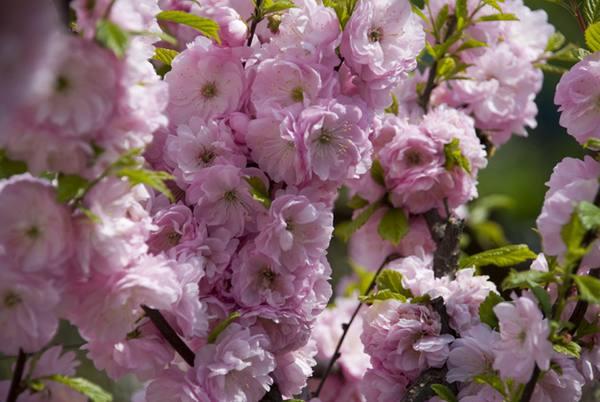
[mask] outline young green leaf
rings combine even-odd
[[[456,16],[460,18],[466,19],[468,18],[467,1],[468,0],[456,0],[456,9],[455,7]]]
[[[486,43],[481,41],[470,38],[466,40],[458,47],[457,52],[458,52],[469,49],[481,47],[486,47],[487,45]]]
[[[513,14],[509,13],[497,13],[499,14],[495,14],[483,16],[477,19],[475,22],[497,21],[517,21],[519,20],[517,16]]]
[[[558,50],[563,46],[565,42],[565,38],[563,34],[557,31],[551,35],[548,41],[546,46],[545,51],[552,52],[554,52]]]
[[[405,288],[402,284],[402,274],[397,271],[389,269],[384,269],[377,278],[377,288],[379,291],[384,290],[388,290],[394,293],[402,295],[405,297],[412,297],[412,294],[410,290]]]
[[[209,334],[206,341],[210,344],[215,343],[220,334],[234,321],[242,315],[238,312],[232,312],[225,319],[218,323],[215,327]]]
[[[122,58],[125,54],[128,44],[129,38],[129,34],[111,21],[104,19],[98,21],[96,29],[96,41],[100,43],[104,47],[114,52],[117,57]]]
[[[552,305],[549,294],[544,288],[533,283],[531,283],[530,288],[536,297],[541,307],[543,312],[546,317],[550,317],[552,314]]]
[[[500,13],[502,13],[502,10],[500,6],[496,0],[483,0],[483,3],[490,6],[495,9]],[[502,2],[505,0],[500,0],[498,1]]]
[[[359,296],[359,300],[364,303],[370,304],[376,301],[391,300],[397,300],[402,302],[406,302],[407,298],[403,295],[392,291],[387,289],[383,290],[379,290],[372,293],[368,295]]]
[[[172,201],[174,201],[173,195],[165,183],[164,181],[174,179],[171,175],[166,172],[149,170],[141,168],[131,168],[127,167],[121,169],[116,172],[116,176],[126,178],[130,183],[133,186],[140,184],[146,185],[162,193]]]
[[[264,0],[262,4],[262,14],[265,16],[269,14],[284,11],[288,9],[296,7],[293,1],[287,0]]]
[[[394,245],[398,245],[403,237],[409,232],[409,224],[407,216],[402,209],[396,208],[392,208],[385,212],[378,226],[378,233],[382,239],[389,241]]]
[[[516,288],[526,288],[530,287],[534,284],[544,286],[554,280],[554,274],[551,272],[547,272],[531,270],[523,271],[520,272],[512,270],[502,283],[502,289],[504,290]]]
[[[75,377],[70,377],[56,374],[45,378],[45,379],[65,385],[75,391],[87,397],[92,402],[113,402],[113,396],[99,386],[83,378]]]
[[[378,160],[374,160],[371,167],[370,172],[372,178],[376,183],[382,185],[380,186],[385,186],[384,172],[382,167],[379,161]]]
[[[73,175],[60,174],[58,177],[57,196],[57,200],[62,203],[66,203],[71,200],[78,197],[82,196],[83,194],[90,184],[89,181],[82,177],[77,175]]]
[[[574,275],[573,279],[578,289],[579,293],[579,298],[590,303],[596,304],[600,304],[600,279],[591,276],[585,275]]]
[[[397,116],[399,112],[399,106],[398,101],[396,96],[392,92],[391,97],[392,95],[392,104],[384,110],[386,113],[390,113],[395,115]]]
[[[334,231],[334,235],[347,242],[354,233],[359,229],[366,224],[369,219],[377,210],[382,204],[380,200],[376,202],[371,204],[366,207],[360,212],[356,218],[351,221],[342,222],[336,226]]]
[[[369,203],[368,201],[357,194],[356,194],[347,202],[347,206],[352,209],[359,209],[364,207],[368,205]]]
[[[221,42],[219,35],[219,25],[213,20],[182,11],[176,10],[161,11],[156,17],[160,21],[165,21],[182,24],[190,27],[196,30],[205,36],[216,41],[219,45]]]
[[[600,226],[600,208],[593,204],[589,202],[584,201],[579,204],[577,208],[577,212],[579,216],[581,223],[586,230],[597,230]]]
[[[595,22],[587,27],[585,31],[585,40],[586,44],[591,51],[595,52],[600,50],[600,22]]]
[[[467,172],[467,173],[471,173],[471,169],[469,161],[462,153],[460,146],[460,142],[458,138],[453,138],[452,141],[444,145],[445,165],[444,165],[447,170],[451,170],[457,166],[461,168]]]
[[[475,383],[482,384],[486,384],[498,391],[501,395],[506,396],[507,392],[504,384],[501,378],[497,374],[489,373],[483,373],[485,374],[480,374],[474,377],[473,380]]]
[[[178,51],[172,49],[160,48],[156,48],[154,54],[152,58],[155,60],[159,61],[164,64],[170,66],[173,60],[179,53]]]
[[[561,237],[565,244],[567,248],[567,253],[572,254],[577,256],[582,254],[583,252],[581,245],[586,232],[586,230],[580,218],[578,211],[574,211],[571,216],[570,221],[562,227],[561,232]]]
[[[269,192],[266,186],[262,180],[258,177],[246,177],[245,180],[249,184],[250,188],[250,192],[253,198],[263,204],[267,208],[269,208],[271,204],[271,200]]]
[[[438,397],[444,401],[451,402],[458,402],[457,398],[452,391],[452,390],[445,385],[441,384],[433,384],[432,383],[431,388],[435,393]]]
[[[583,147],[586,149],[588,149],[594,151],[600,151],[600,139],[596,138],[590,138],[584,143]]]
[[[553,350],[564,355],[578,359],[580,358],[581,350],[581,346],[575,342],[573,341],[563,344],[553,344]]]
[[[5,151],[0,149],[0,179],[5,179],[17,174],[25,173],[27,170],[27,166],[24,162],[13,160],[7,157]]]
[[[494,306],[504,301],[504,300],[501,296],[494,292],[490,292],[486,298],[481,304],[479,308],[479,316],[481,322],[486,324],[493,329],[498,327],[498,320],[493,310]]]
[[[510,245],[491,250],[487,250],[482,252],[462,259],[460,262],[460,267],[468,267],[472,266],[479,267],[489,265],[494,265],[500,267],[509,267],[531,259],[535,259],[537,256],[534,252],[530,250],[528,246],[524,244],[518,245]]]
[[[449,13],[449,6],[448,4],[444,4],[444,5],[439,11],[434,23],[434,32],[438,34],[439,35],[444,25],[448,19]]]
[[[585,18],[585,19],[588,24],[593,24],[600,21],[600,0],[584,0],[583,3],[582,12]]]

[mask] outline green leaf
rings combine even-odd
[[[280,12],[292,8],[296,7],[293,1],[287,0],[264,0],[261,7],[263,16],[266,16],[267,14]]]
[[[159,61],[164,64],[170,66],[173,60],[179,53],[178,51],[172,49],[160,48],[156,48],[154,54],[152,58],[155,60]]]
[[[486,384],[490,386],[494,389],[498,391],[501,395],[506,396],[506,392],[504,383],[498,375],[493,373],[483,373],[485,374],[480,374],[474,377],[473,380],[475,383],[482,384]]]
[[[600,327],[596,324],[598,323],[591,323],[586,320],[582,319],[579,326],[578,327],[576,332],[577,338],[580,338],[600,332]]]
[[[333,8],[335,11],[341,26],[342,30],[343,30],[346,24],[352,15],[357,2],[357,0],[324,0],[323,3],[325,6]]]
[[[434,32],[438,33],[439,34],[444,25],[448,19],[449,13],[449,8],[448,4],[443,4],[445,5],[441,8],[436,17],[434,25]]]
[[[502,283],[502,289],[504,290],[516,288],[526,288],[530,287],[534,284],[542,286],[551,282],[555,279],[553,272],[547,272],[531,270],[523,271],[516,271],[512,270]]]
[[[218,323],[215,327],[209,334],[207,340],[209,344],[215,343],[220,334],[234,321],[242,315],[238,312],[232,312],[225,319]]]
[[[219,44],[221,43],[219,35],[219,25],[213,20],[182,11],[176,10],[161,11],[156,17],[159,21],[165,21],[182,24],[190,27],[196,30],[205,36],[214,40]]]
[[[441,77],[449,77],[450,73],[454,71],[456,64],[455,60],[451,57],[445,57],[440,60],[439,61],[437,67],[437,75]],[[468,160],[465,158],[467,164],[468,166]],[[446,144],[446,146],[448,145],[450,144]],[[460,153],[460,148],[459,151]]]
[[[246,177],[245,180],[249,184],[250,188],[250,192],[253,198],[263,204],[266,208],[270,208],[271,200],[269,192],[266,186],[262,180],[258,177]]]
[[[586,21],[589,24],[593,24],[600,21],[600,0],[584,0],[583,3],[582,11]]]
[[[565,38],[563,34],[557,31],[551,35],[548,41],[546,46],[545,51],[554,52],[558,50],[563,46],[565,42]]]
[[[554,74],[561,75],[568,71],[568,69],[566,68],[550,64],[544,63],[535,63],[534,66],[535,67],[545,72]]]
[[[558,61],[571,63],[575,63],[582,60],[591,53],[587,49],[581,48],[571,43],[561,49],[557,51],[548,58],[548,61]]]
[[[392,104],[388,107],[383,110],[386,111],[384,112],[393,114],[397,116],[399,112],[399,106],[398,101],[396,96],[392,92],[391,97],[392,95]]]
[[[24,162],[10,159],[11,158],[7,157],[5,151],[0,149],[0,179],[5,179],[17,174],[25,173],[27,170],[27,166]]]
[[[524,244],[518,245],[510,245],[491,250],[487,250],[482,252],[462,259],[460,262],[460,267],[468,267],[472,266],[479,267],[489,265],[494,265],[500,267],[507,267],[515,265],[530,259],[534,259],[538,256],[534,252],[530,250],[528,246]]]
[[[96,29],[96,41],[106,48],[114,52],[117,57],[122,58],[125,54],[128,44],[129,38],[129,34],[111,21],[104,19],[98,21]]]
[[[458,138],[453,138],[452,141],[444,145],[445,165],[446,170],[452,170],[456,165],[463,169],[468,173],[471,173],[471,169],[469,161],[463,154],[460,147],[460,142]]]
[[[458,402],[457,398],[451,390],[446,385],[440,384],[433,384],[432,383],[431,388],[439,398],[445,401],[450,402]]]
[[[587,149],[594,151],[600,151],[600,139],[598,138],[591,138],[587,140],[583,145],[584,148]]]
[[[407,298],[403,295],[392,291],[387,289],[383,290],[379,290],[372,293],[368,295],[359,296],[359,300],[364,303],[368,303],[369,304],[375,301],[391,300],[397,300],[402,302],[406,302]]]
[[[166,172],[149,170],[141,168],[133,168],[125,167],[116,172],[116,176],[126,178],[130,183],[133,186],[140,184],[146,185],[162,193],[172,201],[174,201],[173,195],[166,185],[164,181],[173,179],[173,176]]]
[[[597,230],[600,226],[600,208],[593,204],[586,201],[582,201],[577,207],[577,212],[579,216],[581,223],[586,230]]]
[[[493,310],[494,307],[499,303],[503,302],[504,300],[501,296],[496,293],[491,291],[486,298],[481,304],[479,308],[479,316],[481,322],[486,324],[493,329],[498,327],[498,320]]]
[[[378,160],[374,160],[371,167],[370,172],[372,179],[378,184],[382,186],[385,186],[384,172],[381,164]]]
[[[579,293],[579,298],[590,303],[596,304],[600,304],[600,279],[591,276],[585,275],[574,275],[573,279],[578,289]]]
[[[596,22],[588,26],[585,32],[585,40],[586,44],[591,51],[595,52],[600,50],[600,22]]]
[[[484,249],[496,248],[506,246],[508,242],[505,236],[504,231],[501,225],[492,221],[486,221],[475,224],[469,226],[478,244]]]
[[[89,185],[89,181],[82,177],[77,175],[70,175],[60,174],[58,177],[57,196],[57,200],[62,203],[66,203],[71,200],[82,196]]]
[[[456,0],[456,16],[461,18],[466,19],[468,18],[467,1],[468,0]]]
[[[409,231],[409,223],[406,215],[402,209],[396,208],[392,208],[385,212],[378,226],[378,233],[382,239],[386,240],[397,246],[401,240]]]
[[[502,13],[502,10],[500,6],[496,0],[483,0],[483,3],[488,5],[492,7],[498,11],[498,12]],[[499,0],[502,2],[505,0]]]
[[[581,256],[585,251],[582,249],[581,244],[585,235],[586,230],[581,220],[577,211],[573,211],[570,221],[562,227],[561,232],[561,237],[565,244],[567,248],[567,253],[574,256]]]
[[[69,377],[57,374],[45,378],[45,379],[65,385],[75,391],[82,394],[93,402],[113,402],[113,396],[99,386],[83,378],[75,377]]]
[[[369,219],[377,210],[382,204],[380,200],[371,204],[366,207],[351,221],[342,222],[335,227],[334,234],[345,242],[347,242],[354,233],[367,223]]]
[[[356,194],[347,202],[347,206],[352,209],[359,209],[364,207],[368,205],[369,203],[368,201],[357,194]]]
[[[546,317],[551,317],[552,313],[552,305],[549,294],[548,294],[547,290],[533,283],[530,283],[530,288],[536,297],[541,307],[543,312]]]
[[[499,14],[495,14],[483,16],[476,20],[475,22],[497,21],[517,21],[519,20],[517,16],[513,14],[509,13],[497,13]]]
[[[466,40],[458,47],[457,52],[458,52],[469,49],[483,47],[487,47],[487,43],[474,39],[470,38]]]
[[[379,291],[384,290],[388,290],[394,293],[396,293],[408,298],[413,296],[410,290],[406,289],[402,284],[402,275],[400,272],[390,269],[384,269],[377,278],[377,288]]]
[[[572,341],[565,344],[553,344],[553,350],[564,355],[578,359],[580,358],[581,350],[581,346],[575,342]]]
[[[374,272],[365,269],[350,261],[350,265],[356,277],[356,280],[350,282],[346,288],[344,292],[346,297],[352,297],[356,291],[360,296],[366,293],[372,280],[374,276]]]

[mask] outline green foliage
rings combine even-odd
[[[585,142],[583,146],[585,148],[592,151],[600,151],[600,139],[596,138],[591,138]]]
[[[57,200],[62,203],[66,203],[73,199],[77,198],[82,197],[85,192],[88,188],[90,184],[89,181],[82,177],[77,175],[72,175],[60,174],[58,177],[57,196]]]
[[[477,19],[476,22],[497,21],[517,21],[519,20],[517,16],[513,14],[509,13],[497,13],[499,14],[495,14],[483,16]]]
[[[471,168],[469,160],[463,155],[460,147],[460,143],[459,139],[453,138],[451,142],[444,145],[445,165],[446,170],[451,170],[457,165],[468,173],[471,173]]]
[[[370,172],[372,179],[378,184],[382,186],[385,186],[384,172],[381,164],[378,160],[374,160],[371,167]]]
[[[173,60],[179,53],[178,51],[172,49],[160,48],[156,48],[154,54],[152,58],[155,60],[159,61],[164,64],[170,66]]]
[[[486,298],[481,304],[479,308],[479,313],[480,321],[488,325],[493,329],[498,327],[498,320],[493,310],[494,306],[504,301],[504,300],[501,296],[494,292],[490,292]]]
[[[546,317],[550,317],[552,314],[552,305],[549,294],[546,289],[542,288],[542,287],[535,284],[531,283],[530,288],[533,293],[536,297],[543,312]]]
[[[341,26],[342,30],[343,30],[351,16],[353,12],[357,2],[357,0],[324,0],[323,3],[325,6],[333,8],[335,11]]]
[[[560,49],[564,44],[566,39],[565,38],[563,34],[557,31],[551,35],[546,46],[545,51],[554,52]]]
[[[561,228],[561,237],[567,248],[567,259],[579,258],[585,254],[585,250],[582,248],[581,244],[585,236],[586,230],[580,218],[577,209],[572,214],[570,221]]]
[[[593,24],[600,21],[600,0],[584,0],[583,3],[582,12],[585,19],[588,24]]]
[[[554,281],[555,277],[553,273],[540,271],[530,270],[518,272],[519,271],[512,270],[502,283],[502,289],[504,290],[516,288],[528,288],[534,285],[544,286],[549,283]]]
[[[455,9],[456,17],[461,18],[466,20],[468,18],[467,1],[468,0],[456,0],[456,4]]]
[[[263,204],[266,208],[270,208],[271,200],[269,192],[266,186],[262,180],[258,177],[246,177],[245,180],[249,184],[250,188],[250,192],[253,198]]]
[[[574,275],[573,278],[579,292],[579,298],[590,303],[596,304],[600,304],[600,279],[587,275]]]
[[[409,224],[407,216],[402,209],[396,208],[392,208],[385,212],[378,226],[378,233],[382,239],[389,241],[394,245],[398,245],[403,237],[409,232]]]
[[[219,45],[221,42],[219,32],[219,25],[214,21],[210,19],[185,12],[176,10],[161,11],[156,17],[160,21],[166,21],[180,24],[188,26],[196,30],[205,36],[216,41]]]
[[[45,379],[65,385],[75,391],[84,395],[92,402],[113,402],[113,396],[99,386],[83,378],[75,377],[70,377],[56,374],[43,379]]]
[[[379,290],[368,295],[359,296],[359,300],[364,303],[370,304],[376,301],[393,300],[397,300],[402,302],[406,302],[407,298],[400,294],[394,292],[390,290]]]
[[[351,221],[342,222],[336,226],[334,231],[334,235],[347,242],[354,233],[359,229],[366,224],[369,219],[377,210],[382,205],[381,201],[377,201],[365,207],[359,214],[356,218]]]
[[[347,206],[352,209],[359,209],[364,207],[368,205],[369,203],[368,201],[357,194],[356,194],[347,202]]]
[[[218,323],[215,327],[209,334],[206,341],[210,344],[215,343],[221,333],[234,321],[242,315],[238,312],[232,312],[223,320]]]
[[[391,94],[392,98],[392,104],[384,110],[386,113],[390,113],[395,115],[397,116],[399,112],[399,106],[397,98],[394,94]]]
[[[498,375],[494,373],[483,373],[485,374],[480,374],[474,377],[473,380],[475,383],[482,384],[486,384],[490,386],[504,396],[506,396],[506,391],[504,383]]]
[[[580,203],[577,207],[577,212],[580,221],[583,227],[587,230],[597,230],[600,226],[600,208],[592,203],[584,201]]]
[[[264,0],[261,6],[262,11],[262,15],[265,16],[269,14],[284,11],[288,9],[296,7],[293,1],[287,0]]]
[[[353,271],[357,279],[349,284],[346,288],[344,292],[346,297],[351,297],[356,291],[360,296],[366,293],[372,280],[374,276],[374,272],[369,271],[351,262],[350,263]]]
[[[460,52],[464,50],[481,47],[487,47],[487,43],[472,38],[468,38],[461,44],[457,50],[457,52]]]
[[[117,57],[122,58],[125,54],[129,40],[129,34],[111,21],[104,19],[98,21],[96,29],[96,41],[106,48],[114,52]]]
[[[440,384],[433,384],[432,383],[431,388],[439,398],[445,401],[450,402],[458,402],[457,398],[451,390],[446,385]]]
[[[126,178],[132,186],[143,184],[148,186],[160,192],[169,198],[173,203],[174,198],[172,193],[166,185],[164,181],[174,179],[168,172],[148,170],[143,168],[122,168],[116,172],[116,176]]]
[[[402,282],[402,274],[397,271],[389,269],[384,269],[377,278],[377,282],[376,280],[378,290],[388,290],[393,293],[401,295],[407,298],[412,297],[411,291],[403,287]]]
[[[591,51],[595,52],[600,50],[600,22],[595,22],[587,27],[585,31],[585,40],[586,44]]]
[[[530,250],[528,246],[524,244],[517,245],[510,245],[491,250],[487,250],[477,254],[464,258],[460,262],[460,267],[468,267],[472,266],[479,267],[489,265],[494,265],[500,267],[507,267],[515,265],[528,260],[536,258],[536,254]]]
[[[562,343],[553,343],[553,350],[564,355],[578,359],[580,358],[581,350],[581,346],[573,341]]]
[[[0,179],[5,179],[17,174],[25,173],[27,170],[27,165],[23,162],[10,159],[6,154],[4,150],[0,149]]]

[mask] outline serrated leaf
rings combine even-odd
[[[587,140],[583,145],[584,148],[587,149],[594,151],[600,151],[600,139],[596,138],[591,138]]]
[[[182,11],[176,10],[170,10],[166,11],[163,11],[157,14],[156,18],[161,21],[166,21],[180,24],[188,26],[196,30],[205,36],[216,41],[219,45],[221,42],[219,32],[219,25],[214,21],[208,18],[202,17]]]
[[[530,287],[534,284],[544,286],[554,280],[554,274],[550,272],[537,271],[533,270],[521,271],[521,272],[512,270],[502,283],[502,289],[504,290],[516,288],[526,288]]]
[[[173,179],[173,176],[166,172],[160,171],[154,171],[141,168],[131,168],[127,167],[121,169],[116,172],[116,176],[126,178],[132,186],[140,184],[146,185],[160,192],[166,196],[172,201],[174,201],[173,195],[165,183],[165,181]]]
[[[351,221],[343,222],[339,224],[335,227],[334,234],[345,242],[347,242],[354,233],[367,223],[369,219],[377,210],[382,204],[379,200],[376,202],[371,204],[366,207]]]
[[[460,142],[458,138],[453,138],[450,142],[444,145],[445,165],[444,165],[447,170],[451,170],[457,166],[461,168],[467,172],[467,173],[471,173],[471,169],[469,160],[464,155],[460,147]]]
[[[564,355],[578,359],[580,358],[581,350],[581,346],[575,342],[571,341],[571,342],[564,344],[553,344],[553,350]]]
[[[265,16],[268,14],[280,12],[292,8],[296,7],[293,1],[287,0],[264,0],[261,6],[262,10],[262,14]]]
[[[563,46],[565,42],[565,38],[563,34],[557,31],[551,35],[548,41],[546,46],[545,51],[554,52],[558,50]]]
[[[600,0],[584,0],[583,3],[582,12],[584,16],[587,23],[592,24],[600,21]]]
[[[122,58],[125,54],[128,44],[129,38],[129,34],[111,21],[104,19],[98,21],[96,28],[96,34],[95,39],[104,47],[111,50],[117,57]]]
[[[357,194],[356,194],[347,202],[347,206],[352,209],[359,209],[364,207],[368,205],[369,203],[368,201]]]
[[[563,62],[574,63],[582,60],[591,53],[586,49],[580,48],[574,44],[570,43],[561,49],[557,51],[553,54],[546,60],[551,61],[559,61]]]
[[[528,246],[524,244],[518,245],[510,245],[482,252],[462,259],[460,262],[460,267],[468,267],[472,266],[479,267],[487,265],[494,265],[500,267],[510,267],[530,259],[534,259],[538,256],[534,252],[530,250]]]
[[[66,203],[71,200],[78,197],[82,196],[89,185],[89,181],[82,177],[78,175],[71,175],[61,174],[58,176],[57,195],[57,200],[62,203]]]
[[[392,92],[391,97],[392,95],[392,104],[388,107],[383,110],[386,111],[384,112],[393,114],[397,116],[399,112],[399,106],[398,101],[396,96]]]
[[[552,313],[552,305],[548,291],[543,288],[533,283],[530,283],[530,288],[533,293],[536,297],[543,312],[546,317],[551,317]]]
[[[0,150],[0,179],[5,179],[17,174],[25,173],[27,170],[27,166],[25,162],[10,159],[6,154],[4,150]]]
[[[577,207],[577,211],[581,223],[586,230],[597,230],[600,226],[600,208],[592,203],[584,201],[580,203]]]
[[[600,279],[591,276],[585,275],[574,275],[573,279],[578,289],[579,293],[579,298],[590,303],[596,304],[600,304]]]
[[[513,14],[509,13],[497,13],[499,14],[495,14],[483,16],[476,20],[475,22],[497,21],[517,21],[519,20],[517,16]]]
[[[381,164],[378,160],[374,160],[371,167],[370,172],[370,174],[373,180],[378,184],[382,186],[385,186],[384,172]]]
[[[368,295],[359,296],[359,300],[364,303],[368,303],[369,304],[375,301],[392,300],[397,300],[402,302],[406,302],[407,298],[403,295],[386,289],[384,290],[379,290],[372,293]]]
[[[179,53],[178,51],[172,49],[160,48],[156,48],[154,54],[152,58],[155,60],[159,61],[164,64],[170,66],[173,60]]]
[[[57,374],[45,378],[45,379],[62,384],[83,395],[93,402],[113,402],[113,396],[99,386],[83,378],[75,377],[69,377]]]
[[[591,51],[595,52],[600,50],[600,22],[596,22],[588,26],[585,32],[585,40],[586,44]]]
[[[269,192],[266,186],[262,180],[258,177],[246,177],[245,180],[249,184],[250,188],[250,192],[253,198],[263,204],[266,208],[270,208],[271,200]]]
[[[479,316],[481,322],[486,324],[493,329],[498,327],[498,320],[493,310],[494,307],[499,303],[503,302],[504,300],[501,296],[494,292],[490,292],[484,301],[480,304],[479,311]]]
[[[242,315],[238,312],[232,312],[223,320],[218,323],[215,327],[209,334],[206,341],[210,344],[215,343],[220,334],[234,321]]]
[[[393,208],[386,211],[378,225],[378,233],[382,239],[389,241],[394,245],[398,245],[403,237],[409,232],[409,224],[407,216],[402,209],[397,208]]]
[[[458,402],[457,398],[451,390],[446,385],[440,384],[433,384],[432,383],[431,388],[435,393],[438,397],[444,401],[451,402]]]
[[[381,291],[382,290],[390,290],[391,292],[399,294],[405,297],[412,297],[412,294],[410,290],[405,288],[402,284],[402,274],[397,271],[389,269],[384,269],[377,278],[377,289]]]

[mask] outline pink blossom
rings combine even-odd
[[[448,368],[447,381],[452,382],[460,381],[463,382],[471,381],[474,376],[490,371],[494,361],[494,353],[491,347],[500,341],[500,337],[498,333],[493,331],[484,324],[480,324],[460,333],[462,337],[452,342],[451,349],[447,362]]]
[[[171,368],[164,371],[156,378],[149,383],[145,391],[145,397],[144,401],[149,402],[161,402],[168,401],[185,402],[211,402],[212,400],[202,388],[196,383],[193,377],[193,371],[189,371],[185,373],[176,368]]]
[[[195,220],[191,209],[180,202],[160,210],[154,215],[153,219],[156,229],[152,231],[147,241],[150,253],[155,254],[176,248],[182,243],[191,242],[196,239],[197,227],[198,223]]]
[[[498,318],[500,329],[500,342],[496,344],[494,349],[496,354],[493,367],[498,370],[503,377],[509,377],[524,383],[528,381],[536,364],[542,370],[548,370],[553,350],[548,338],[550,331],[548,320],[544,319],[536,304],[528,298],[521,297],[512,302],[504,302],[497,304],[494,308],[494,312]]]
[[[276,356],[276,362],[277,366],[273,373],[273,376],[282,395],[286,398],[293,398],[293,396],[301,393],[307,383],[307,379],[313,374],[313,368],[317,363],[314,357],[317,353],[316,343],[311,340],[304,346],[297,350],[277,355]]]
[[[589,139],[600,137],[598,129],[600,125],[600,115],[597,111],[598,98],[600,97],[600,55],[593,53],[572,67],[570,71],[564,74],[557,86],[554,101],[559,107],[561,113],[560,124],[579,142],[583,144]]]
[[[212,19],[214,21],[219,25],[219,37],[222,41],[222,45],[226,47],[233,47],[242,46],[246,39],[248,31],[248,26],[236,10],[230,6],[220,5],[200,7],[196,4],[192,4],[191,13]]]
[[[318,259],[324,254],[329,242],[333,229],[333,215],[321,203],[311,203],[309,199],[304,196],[297,196],[284,194],[275,198],[271,205],[268,216],[260,216],[258,225],[260,232],[256,239],[257,249],[277,260],[281,260],[288,269],[293,270],[300,266],[308,264]]]
[[[44,180],[34,178],[28,174],[22,174],[0,182],[0,230],[0,262],[4,265],[3,269],[11,268],[26,272],[63,273],[67,261],[72,255],[74,244],[72,223],[69,210],[63,205],[56,202],[56,193],[50,183]]]
[[[277,355],[302,348],[309,340],[311,329],[310,323],[302,316],[298,313],[279,309],[268,306],[260,306],[243,312],[240,322],[244,327],[252,328],[255,333],[263,333],[269,338],[269,351]]]
[[[362,392],[367,401],[380,402],[393,402],[398,400],[405,392],[406,388],[409,384],[409,379],[405,376],[401,374],[393,375],[384,370],[372,368],[367,371],[362,382],[361,380],[360,387]]]
[[[264,335],[252,335],[248,329],[233,323],[222,333],[214,344],[207,344],[197,352],[194,368],[197,382],[204,388],[213,400],[219,400],[235,402],[258,401],[270,388],[273,382],[269,374],[275,367],[274,357],[267,349],[269,345],[268,340]]]
[[[57,309],[60,298],[59,289],[51,282],[42,276],[33,274],[16,273],[3,268],[0,271],[0,325],[3,329],[0,333],[0,352],[6,355],[17,355],[20,349],[28,353],[36,352],[51,340],[57,331],[58,325]]]
[[[186,123],[194,116],[206,120],[216,117],[220,117],[237,110],[241,102],[244,90],[244,80],[241,62],[229,49],[218,48],[207,39],[203,37],[199,37],[172,61],[172,69],[165,76],[165,81],[169,84],[170,99],[167,111],[172,125]]]
[[[381,366],[389,372],[397,375],[401,374],[414,378],[424,369],[430,367],[440,367],[444,364],[449,352],[449,344],[455,339],[449,334],[440,335],[441,325],[439,315],[428,307],[421,305],[402,303],[396,300],[386,300],[379,303],[373,304],[366,312],[363,318],[363,333],[361,337],[366,351],[371,357],[371,362],[374,367]]]
[[[557,369],[553,368],[546,372],[539,379],[534,390],[531,400],[533,402],[576,402],[581,400],[584,383],[584,379],[575,366],[575,362],[561,355],[555,354],[555,358],[551,362],[559,368]]]

